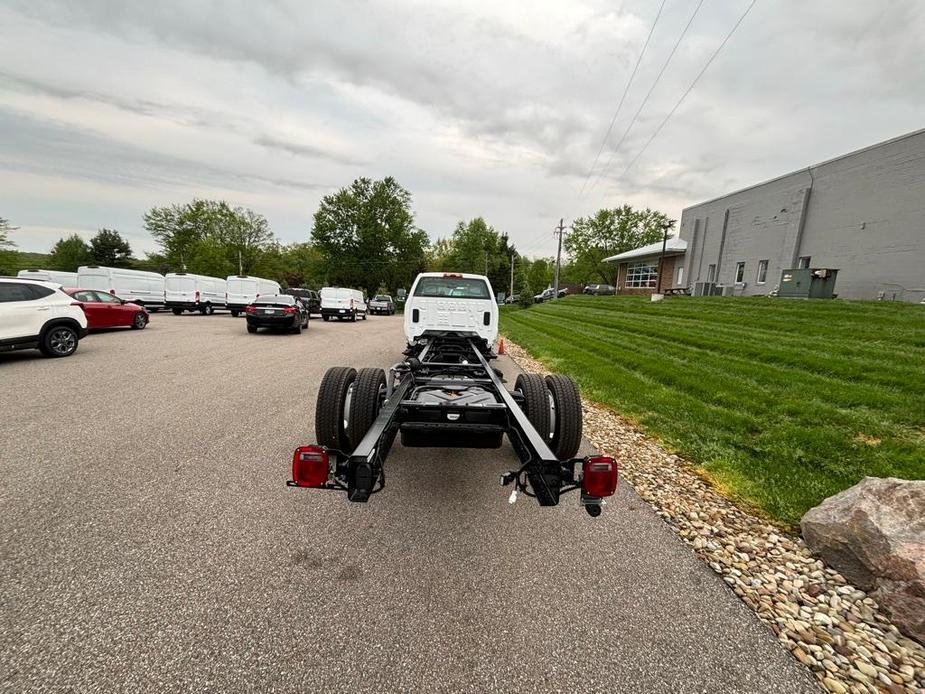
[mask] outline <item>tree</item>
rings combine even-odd
[[[11,227],[9,222],[7,219],[0,217],[0,249],[7,248],[15,246],[15,244],[10,240],[8,235],[10,231],[17,229],[15,227]]]
[[[428,241],[427,234],[414,226],[414,217],[411,206],[411,194],[390,177],[375,181],[365,177],[354,180],[351,185],[324,197],[314,215],[314,223],[311,235],[313,246],[323,255],[325,275],[331,283],[364,288],[368,294],[374,294],[381,286],[391,290],[401,286],[409,286],[415,275],[426,268]]]
[[[94,260],[90,246],[76,233],[66,238],[59,239],[52,248],[49,261],[52,269],[70,272],[76,272],[79,266],[91,264]]]
[[[541,292],[551,285],[553,279],[554,269],[554,258],[536,258],[530,262],[527,272],[527,284],[529,291],[531,297]]]
[[[90,251],[94,262],[99,265],[117,267],[128,267],[131,263],[131,249],[129,244],[118,231],[105,228],[101,228],[90,241]]]
[[[649,209],[635,211],[629,204],[618,208],[600,210],[592,216],[576,219],[572,225],[572,232],[564,238],[563,244],[570,257],[572,266],[571,271],[584,282],[594,280],[613,285],[617,284],[618,264],[602,262],[604,258],[661,240],[663,236],[663,225],[668,222],[668,217],[663,213]]]
[[[511,257],[517,258],[517,252],[511,244],[507,235],[498,232],[480,216],[467,222],[463,221],[458,222],[451,238],[437,240],[431,259],[431,269],[438,271],[449,271],[486,274],[496,292],[509,292]]]
[[[9,238],[8,233],[14,230],[7,219],[0,217],[0,274],[11,273],[15,258],[15,252],[10,250],[16,245]]]
[[[144,226],[163,250],[160,255],[174,269],[186,269],[192,272],[221,276],[240,272],[252,273],[260,263],[262,255],[277,243],[264,216],[249,209],[230,206],[227,202],[196,199],[186,204],[153,208],[144,214]]]
[[[310,243],[297,243],[281,247],[282,279],[288,287],[302,287],[321,286],[325,283],[324,264],[324,255]]]

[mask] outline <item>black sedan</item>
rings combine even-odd
[[[256,333],[259,328],[284,329],[297,334],[308,328],[309,314],[304,304],[291,295],[266,295],[258,297],[252,304],[245,306],[245,313],[248,333]]]

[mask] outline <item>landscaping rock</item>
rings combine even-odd
[[[909,481],[892,478],[867,477],[856,485],[826,500],[806,513],[801,521],[802,534],[809,548],[823,557],[828,564],[843,574],[848,581],[869,592],[900,629],[920,642],[925,644],[925,481]]]

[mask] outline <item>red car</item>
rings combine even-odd
[[[95,290],[70,288],[63,290],[81,304],[87,318],[89,330],[116,327],[130,327],[137,330],[144,329],[149,321],[149,314],[144,307],[128,302],[105,292]]]

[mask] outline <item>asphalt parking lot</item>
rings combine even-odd
[[[70,359],[48,360],[33,352],[0,354],[0,529],[0,687],[3,691],[156,692],[468,691],[753,692],[817,692],[814,682],[754,617],[625,484],[600,518],[590,519],[569,495],[554,509],[542,509],[523,497],[512,506],[497,476],[517,461],[507,445],[498,452],[395,448],[387,463],[387,488],[367,504],[349,504],[340,493],[285,488],[294,445],[313,442],[314,400],[323,371],[331,365],[389,366],[401,358],[401,315],[351,323],[313,321],[304,334],[247,334],[242,317],[157,314],[146,331],[114,331],[89,336]],[[499,360],[511,383],[517,369],[507,358]]]

